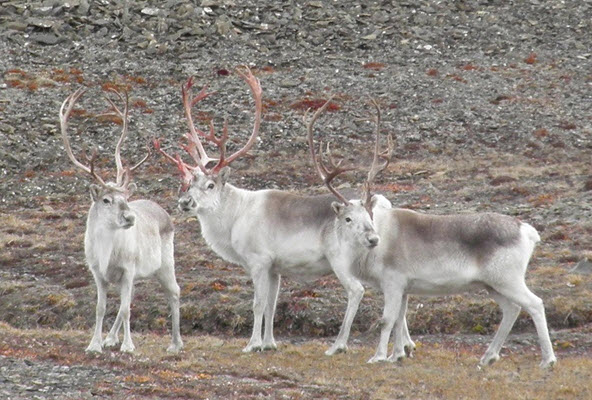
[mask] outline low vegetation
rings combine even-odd
[[[117,376],[113,382],[94,381],[88,389],[93,395],[118,399],[130,398],[141,399],[263,398],[388,399],[474,399],[478,398],[497,399],[583,399],[592,396],[589,380],[592,363],[590,356],[559,350],[560,362],[552,371],[544,371],[537,367],[538,357],[528,345],[504,353],[501,360],[493,366],[482,370],[477,369],[477,362],[483,350],[483,344],[469,344],[449,338],[438,342],[419,342],[415,357],[398,364],[384,363],[368,365],[364,363],[373,353],[373,343],[352,345],[348,353],[326,358],[323,353],[330,342],[317,339],[279,341],[279,351],[247,354],[241,353],[247,338],[233,338],[205,335],[193,335],[185,338],[186,347],[181,354],[172,356],[165,353],[168,337],[154,334],[135,334],[134,339],[139,348],[133,356],[108,350],[99,355],[86,355],[83,351],[91,331],[59,331],[43,329],[19,330],[2,323],[0,333],[5,338],[0,345],[0,355],[72,366],[85,364],[112,370]]]

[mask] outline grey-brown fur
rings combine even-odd
[[[414,246],[427,248],[435,246],[446,248],[459,245],[461,250],[474,257],[480,263],[486,262],[499,248],[515,246],[520,238],[520,221],[515,218],[495,213],[462,214],[452,215],[428,215],[404,209],[393,210],[396,227],[388,233],[399,235],[395,242],[410,244]],[[393,259],[393,252],[398,251],[398,246],[393,246],[386,257]]]
[[[278,228],[294,230],[326,225],[328,221],[333,221],[335,218],[335,213],[330,206],[335,200],[333,195],[310,196],[306,197],[288,192],[278,191],[269,191],[265,201],[265,212],[270,222],[276,222]]]
[[[129,207],[133,210],[142,214],[142,215],[147,216],[150,220],[155,221],[158,225],[159,232],[161,236],[172,233],[174,231],[174,227],[171,219],[168,213],[161,207],[157,204],[151,201],[142,199],[140,200],[136,200],[129,203]]]

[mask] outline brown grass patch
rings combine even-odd
[[[537,63],[537,54],[533,52],[529,54],[524,60],[525,63],[531,65]]]
[[[363,65],[363,68],[366,69],[377,71],[379,71],[385,68],[387,66],[383,63],[377,62],[368,62]]]
[[[290,105],[290,109],[301,111],[305,111],[310,109],[312,110],[316,110],[322,107],[326,103],[327,99],[311,98],[307,98],[295,102]],[[329,112],[334,112],[340,110],[341,106],[334,102],[330,102],[326,110]]]

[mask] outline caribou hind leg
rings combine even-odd
[[[490,294],[499,305],[503,312],[502,320],[492,341],[487,350],[480,360],[479,365],[483,367],[484,366],[490,365],[499,360],[499,353],[521,310],[521,307],[514,303],[504,296],[495,291]]]
[[[542,353],[542,360],[540,364],[542,368],[552,367],[556,362],[556,358],[552,346],[548,330],[545,313],[544,305],[542,299],[532,293],[526,285],[523,279],[519,281],[506,282],[503,286],[493,288],[513,303],[527,311],[533,320],[536,328]]]

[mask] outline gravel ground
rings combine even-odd
[[[117,375],[111,369],[86,366],[75,366],[57,365],[52,362],[24,360],[0,356],[0,395],[5,400],[78,399],[85,399],[96,398],[89,388],[93,387],[98,382],[105,384],[112,382]]]
[[[42,247],[33,238],[53,236],[57,221],[69,220],[80,237],[87,203],[87,180],[73,170],[62,149],[57,116],[62,99],[81,85],[91,88],[82,105],[99,113],[104,108],[99,89],[112,85],[129,89],[132,106],[131,133],[124,152],[127,159],[140,159],[146,142],[157,136],[173,148],[184,129],[179,84],[193,74],[200,85],[208,83],[217,94],[203,106],[204,115],[215,115],[216,124],[228,116],[233,137],[231,147],[245,142],[252,115],[248,91],[232,72],[237,65],[249,64],[262,81],[265,109],[262,136],[250,158],[235,164],[234,183],[252,189],[272,187],[305,191],[318,184],[306,160],[302,121],[303,110],[334,93],[340,109],[325,120],[327,138],[335,140],[344,157],[365,162],[369,157],[368,96],[376,97],[383,111],[383,130],[397,136],[396,155],[388,177],[380,177],[381,187],[399,204],[421,210],[448,212],[493,210],[520,216],[537,227],[545,242],[538,266],[569,268],[586,256],[592,258],[592,168],[592,2],[498,1],[247,1],[225,0],[114,1],[60,0],[34,1],[0,0],[0,217],[13,228],[3,231],[0,277],[3,319],[14,324],[23,308],[10,302],[9,286],[37,289],[22,298],[62,289],[65,280],[84,273],[81,246],[67,252],[69,237]],[[93,367],[68,367],[1,356],[0,395],[6,398],[85,398],[88,381],[113,378],[113,372]],[[172,168],[155,158],[137,178],[141,192],[159,200],[173,212],[177,182]],[[75,148],[96,144],[102,156],[99,166],[109,168],[109,153],[114,147],[111,124],[100,124],[91,116],[73,124]],[[77,328],[88,326],[92,317],[81,322],[70,315],[62,321],[27,320],[21,327],[78,324]],[[592,322],[592,313],[570,312],[562,323],[576,325]],[[70,279],[73,300],[87,299],[87,310],[92,310],[92,288],[81,293]],[[179,228],[179,239],[195,240],[195,221]],[[74,263],[81,269],[53,276],[46,269]],[[178,272],[183,280],[194,268],[188,262]],[[216,257],[200,246],[206,262],[215,263]],[[278,316],[279,329],[291,319]],[[329,302],[340,313],[344,302]],[[29,223],[22,232],[15,220]],[[179,256],[189,257],[187,250],[178,247]],[[39,226],[30,221],[41,214]],[[80,278],[87,287],[89,277]]]

